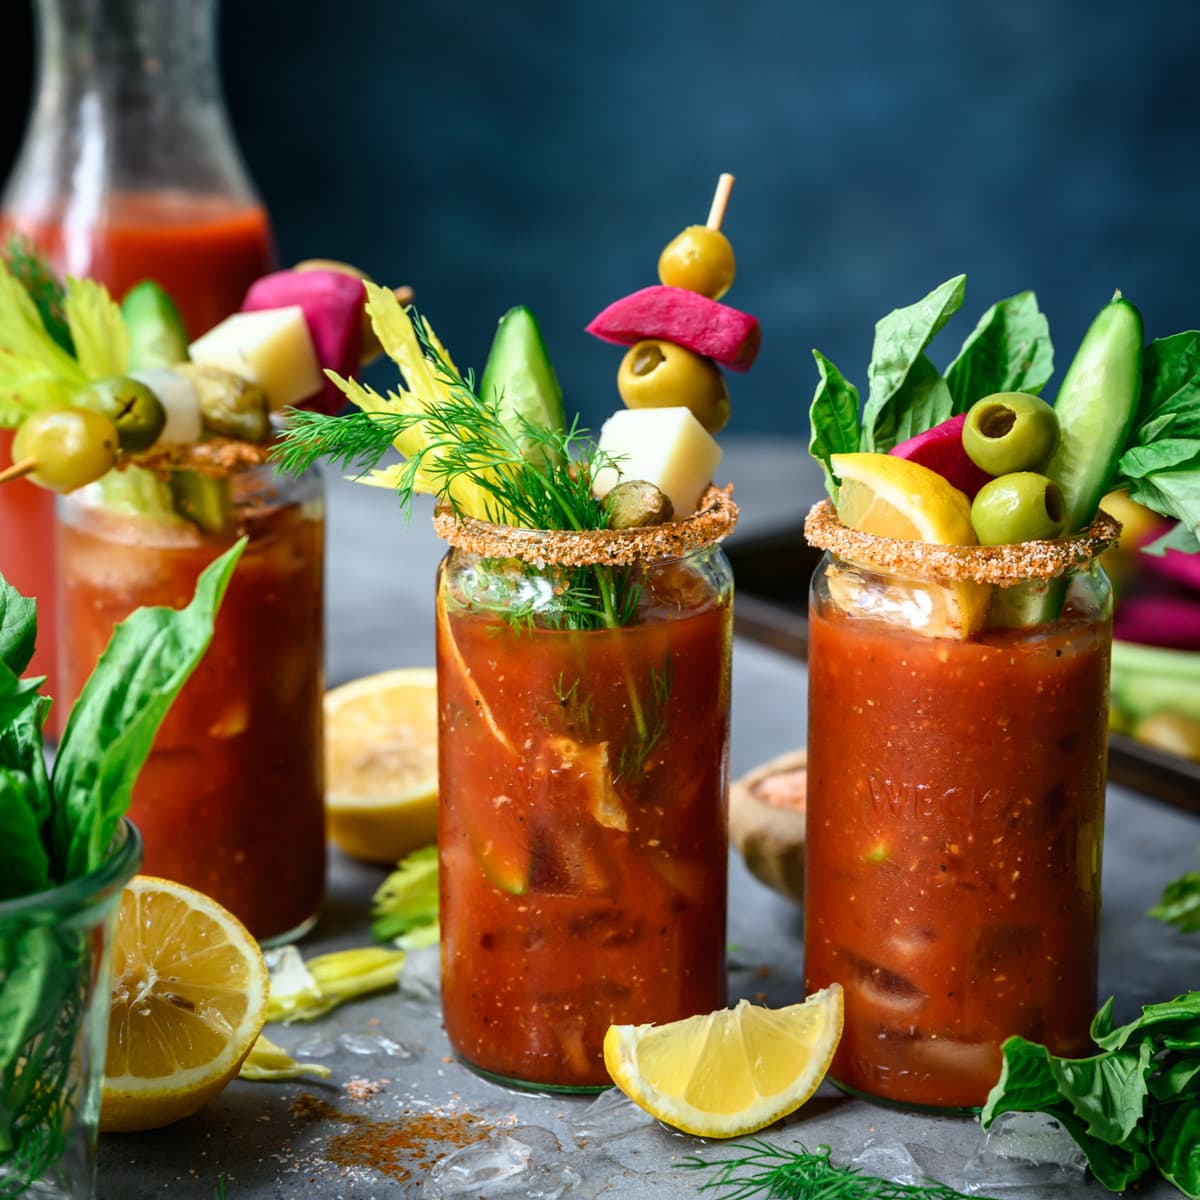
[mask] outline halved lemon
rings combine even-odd
[[[114,949],[112,1001],[100,1120],[102,1132],[124,1132],[158,1128],[195,1113],[236,1076],[265,1022],[268,997],[268,973],[259,945],[235,917],[209,897],[183,885],[149,876],[136,876],[122,893]]]
[[[329,836],[343,851],[359,859],[392,865],[415,849],[437,840],[437,704],[436,671],[432,668],[401,668],[363,677],[333,689],[325,695],[325,742],[326,808]]]
[[[673,1127],[698,1136],[725,1138],[753,1134],[794,1111],[812,1096],[828,1071],[843,1028],[843,998],[841,986],[835,983],[807,998],[803,1003],[773,1010],[740,1001],[736,1007],[661,1025],[612,1025],[604,1040],[604,1062],[615,1084],[641,1108]]]
[[[970,517],[971,506],[967,496],[940,475],[919,463],[885,454],[855,453],[830,456],[833,469],[842,481],[837,500],[838,517],[845,526],[876,536],[944,545],[977,545]],[[872,603],[887,610],[874,615],[906,624],[926,636],[968,638],[984,626],[993,590],[987,585],[967,581],[940,583],[896,579],[885,590],[872,589]],[[855,579],[851,573],[835,583],[843,595],[837,595],[833,578],[830,582],[834,599],[853,612]]]

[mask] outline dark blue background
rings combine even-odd
[[[659,249],[684,224],[703,221],[719,170],[738,175],[727,225],[740,268],[729,302],[753,311],[764,324],[764,348],[752,373],[731,377],[732,433],[804,433],[815,373],[809,350],[818,345],[862,386],[874,319],[962,270],[969,277],[965,314],[935,343],[934,360],[944,365],[988,302],[1034,287],[1056,333],[1060,373],[1090,317],[1118,286],[1141,306],[1151,336],[1198,324],[1200,105],[1195,93],[1200,13],[1196,0],[951,2],[733,3],[728,0],[509,0],[505,3],[225,0],[221,42],[229,106],[247,160],[273,214],[284,262],[315,254],[353,260],[390,283],[407,282],[461,365],[482,366],[496,318],[511,304],[526,303],[539,315],[569,400],[593,426],[618,404],[614,379],[621,352],[580,332],[592,315],[617,296],[653,282]],[[12,153],[23,99],[6,104]],[[6,56],[19,61],[19,26]],[[6,86],[21,89],[19,63]]]

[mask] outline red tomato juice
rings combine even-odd
[[[724,1006],[730,610],[726,603],[647,618],[634,626],[578,631],[510,626],[493,614],[447,606],[444,586],[439,589],[438,646],[442,981],[445,1026],[453,1048],[471,1065],[501,1079],[568,1089],[608,1085],[601,1044],[609,1024],[671,1021]],[[644,724],[640,731],[633,713],[635,694]]]
[[[60,523],[58,544],[62,602],[59,641],[64,697],[77,695],[117,623],[141,605],[181,607],[191,599],[199,572],[244,532],[250,539],[226,591],[211,646],[168,712],[135,787],[129,814],[144,840],[143,871],[196,887],[228,908],[260,939],[278,938],[303,926],[319,909],[324,891],[325,853],[322,741],[323,655],[323,520],[302,504],[269,505],[245,513],[237,531],[226,537],[203,535],[187,524],[162,528],[155,521],[83,506],[74,498]]]
[[[15,232],[30,238],[60,273],[94,278],[105,284],[118,300],[131,285],[149,277],[158,281],[173,297],[193,338],[239,307],[249,284],[273,267],[274,251],[268,217],[262,205],[165,190],[112,196],[99,220],[76,230],[65,216],[30,216],[13,212],[0,215],[0,237]],[[39,623],[43,631],[31,673],[48,675],[51,693],[58,691],[53,632],[56,622],[53,556],[54,495],[26,481],[0,485],[0,574],[39,601]],[[10,463],[11,431],[0,430],[0,469]],[[65,719],[65,713],[55,712],[50,721]]]
[[[851,1090],[909,1105],[958,1108],[980,1106],[999,1076],[1003,1039],[1018,1033],[1068,1057],[1089,1053],[1088,1023],[1094,1013],[1107,729],[1110,621],[1065,617],[1054,625],[1031,630],[987,630],[975,641],[932,637],[814,605],[810,614],[807,865],[805,983],[809,992],[838,980],[845,990],[846,1027],[830,1074]]]

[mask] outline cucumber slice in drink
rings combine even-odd
[[[528,308],[516,307],[509,310],[500,320],[480,382],[480,397],[488,401],[499,396],[499,415],[505,425],[521,444],[526,459],[545,454],[545,449],[532,439],[523,421],[535,427],[560,431],[566,426],[562,391],[549,358],[538,324]]]
[[[1094,519],[1101,499],[1110,489],[1117,465],[1136,417],[1141,383],[1143,327],[1141,315],[1132,304],[1118,296],[1101,310],[1088,329],[1063,380],[1054,408],[1060,427],[1060,441],[1044,473],[1060,485],[1066,504],[1068,533],[1081,529]]]
[[[167,292],[152,280],[146,280],[129,289],[121,304],[122,316],[130,337],[127,371],[166,367],[187,361],[189,343],[186,329],[176,305]]]

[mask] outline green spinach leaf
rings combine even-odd
[[[246,544],[244,537],[201,573],[193,599],[184,609],[141,608],[115,628],[114,635],[81,693],[62,736],[52,776],[56,805],[53,824],[54,857],[64,879],[76,878],[98,866],[129,803],[132,788],[167,709],[204,654],[212,638],[215,617],[230,577]]]
[[[836,500],[837,487],[830,460],[832,454],[858,451],[860,435],[859,415],[859,393],[856,387],[845,379],[835,365],[815,349],[812,353],[817,364],[819,379],[810,408],[810,454],[822,464],[826,490],[831,499]]]
[[[1047,317],[1039,310],[1034,292],[1026,291],[992,305],[984,314],[944,374],[953,400],[953,414],[966,412],[975,401],[997,392],[1018,391],[1039,394],[1053,374],[1053,350]]]
[[[959,274],[916,303],[890,313],[877,322],[872,357],[868,369],[868,396],[863,415],[863,426],[860,450],[885,453],[905,438],[941,422],[951,415],[952,397],[943,382],[924,355],[931,340],[962,305],[966,277]]]

